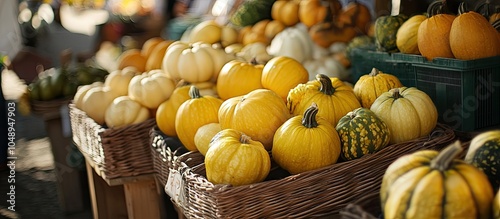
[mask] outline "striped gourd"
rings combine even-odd
[[[390,138],[389,130],[386,124],[370,110],[366,108],[357,108],[340,119],[336,127],[336,129],[340,137],[342,148],[341,156],[345,160],[350,160],[362,157],[364,155],[373,153],[388,145]]]
[[[414,153],[405,155],[399,158],[388,167],[383,177],[380,191],[382,208],[384,217],[393,219],[402,218],[439,218],[443,219],[460,218],[491,218],[492,204],[494,193],[486,175],[475,167],[455,157],[462,151],[461,143],[457,141],[440,152],[433,150],[421,150]]]
[[[500,186],[500,176],[498,172],[500,169],[500,130],[493,130],[491,131],[487,131],[480,134],[473,138],[471,142],[465,158],[466,162],[480,169],[488,176],[489,180],[495,190]]]

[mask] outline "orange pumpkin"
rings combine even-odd
[[[322,5],[321,0],[303,0],[300,2],[299,11],[299,20],[309,28],[314,25],[318,23],[323,21],[326,17],[328,11],[327,7]]]
[[[434,8],[440,6],[437,4],[431,4],[428,9],[428,13],[429,17],[422,22],[418,28],[417,43],[419,50],[422,56],[429,60],[431,60],[436,57],[450,58],[454,58],[450,45],[450,32],[452,24],[456,16],[449,14],[433,14],[436,9]]]
[[[449,37],[450,47],[455,58],[465,60],[472,60],[500,55],[500,42],[497,30],[489,23],[487,19],[480,14],[474,11],[470,11],[461,14],[455,18],[452,24]]]
[[[292,26],[298,23],[299,21],[299,11],[300,1],[296,0],[278,0],[276,1],[275,1],[272,7],[271,13],[271,17],[275,20],[281,21],[281,22],[287,26]]]

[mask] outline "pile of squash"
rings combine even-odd
[[[466,8],[466,4],[463,1],[456,12],[447,9],[446,1],[437,0],[430,4],[426,15],[421,14],[415,15],[409,18],[404,14],[382,16],[377,18],[375,22],[375,39],[379,50],[389,52],[399,52],[407,54],[419,54],[423,56],[429,61],[437,57],[446,58],[454,58],[462,60],[472,60],[500,55],[500,28],[498,19],[500,12],[494,13],[488,13],[494,5],[490,5],[489,1],[479,2],[477,8],[471,9]]]
[[[389,166],[383,177],[380,192],[381,206],[385,218],[500,218],[500,198],[498,169],[500,165],[497,158],[500,152],[500,130],[493,130],[480,133],[472,139],[466,152],[465,159],[459,157],[463,149],[459,141],[447,147],[441,151],[427,150],[420,151],[400,157]]]

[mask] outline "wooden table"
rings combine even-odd
[[[163,202],[157,188],[154,176],[154,174],[149,174],[130,177],[125,177],[108,179],[104,173],[92,160],[86,157],[86,163],[92,209],[94,219],[119,219],[123,218],[138,219],[142,219],[146,218],[150,219],[165,218],[165,211],[163,207]]]

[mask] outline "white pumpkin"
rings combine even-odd
[[[161,70],[157,69],[138,75],[134,76],[131,80],[129,84],[128,91],[128,96],[130,96],[132,100],[134,100],[146,107],[150,109],[154,109],[158,108],[160,104],[169,99],[175,88],[175,84],[173,80],[167,77],[167,75]]]
[[[307,60],[302,64],[307,70],[309,74],[309,80],[316,80],[316,74],[322,74],[326,75],[329,77],[336,77],[342,80],[346,80],[350,78],[350,73],[338,60],[333,57],[333,55],[329,55],[318,59],[313,59]]]
[[[107,126],[111,128],[117,128],[129,125],[140,123],[150,118],[150,113],[149,109],[132,99],[128,96],[119,96],[113,100],[106,110],[104,119]]]
[[[178,81],[182,79],[188,82],[193,83],[208,81],[213,77],[215,68],[211,52],[206,48],[199,46],[201,44],[196,44],[192,45],[181,41],[177,41],[172,43],[167,50],[162,62],[162,70],[168,74],[173,80]]]
[[[273,56],[287,56],[296,60],[302,63],[307,60],[312,58],[313,54],[313,42],[308,32],[307,28],[304,24],[300,23],[294,26],[286,28],[275,36],[271,42],[268,48],[268,53]]]
[[[211,79],[212,81],[216,81],[217,78],[220,71],[225,64],[230,61],[235,59],[237,57],[233,54],[230,54],[226,53],[224,49],[219,44],[197,43],[196,43],[192,45],[194,47],[198,46],[203,48],[210,53],[211,59],[213,63],[213,75]]]
[[[130,81],[135,75],[140,74],[135,67],[129,66],[121,70],[116,70],[111,72],[106,78],[104,84],[109,87],[111,91],[115,92],[119,96],[124,96],[128,94],[128,86],[130,82]]]
[[[259,42],[255,42],[257,43],[253,43],[245,45],[241,50],[241,51],[236,54],[236,56],[240,58],[244,61],[250,62],[251,60],[255,58],[258,63],[264,63],[270,60],[273,56],[269,55],[267,51],[267,46],[265,43]]]

